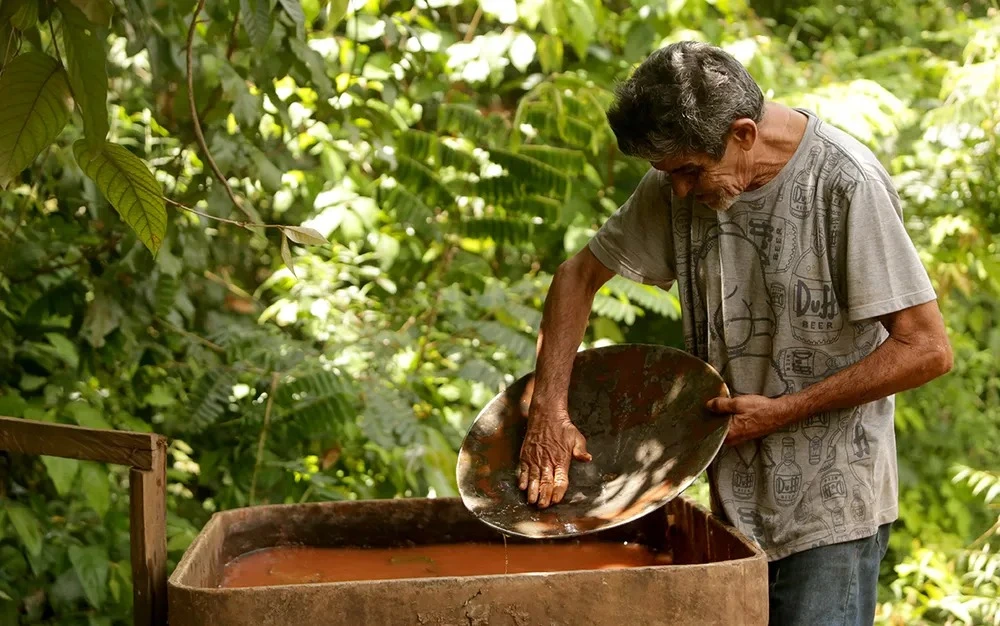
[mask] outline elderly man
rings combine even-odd
[[[586,442],[567,414],[567,392],[574,356],[583,337],[595,292],[615,274],[666,289],[678,282],[686,350],[717,367],[733,396],[711,400],[707,409],[733,416],[727,441],[709,469],[713,511],[760,545],[769,559],[771,622],[781,624],[871,624],[874,615],[879,564],[885,553],[890,525],[897,517],[897,478],[893,418],[895,393],[918,386],[950,371],[952,356],[932,285],[904,228],[899,198],[885,170],[867,147],[806,111],[768,102],[745,68],[723,50],[704,44],[685,41],[656,51],[619,88],[608,118],[622,152],[652,164],[631,196],[583,249],[558,269],[545,304],[527,433],[521,450],[520,487],[541,508],[560,501],[567,491],[570,460],[587,462]]]

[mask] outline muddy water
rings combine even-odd
[[[621,568],[669,564],[669,555],[655,553],[639,543],[581,542],[555,544],[513,544],[506,547],[500,544],[447,544],[393,548],[343,548],[277,547],[253,552],[242,556],[226,565],[221,586],[228,588],[291,584],[452,576],[465,576]]]

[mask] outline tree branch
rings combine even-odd
[[[478,5],[476,10],[471,20],[464,38],[464,43],[469,43],[473,39],[477,27],[483,13],[481,5]]]
[[[253,505],[255,499],[255,495],[258,473],[261,462],[265,444],[276,390],[280,377],[280,373],[274,372],[271,377],[271,383],[264,415],[264,420],[259,438],[255,462],[248,499],[248,504]]]
[[[244,208],[234,193],[228,181],[219,168],[209,150],[202,130],[195,101],[193,77],[193,40],[198,21],[198,16],[204,8],[205,0],[199,0],[192,18],[188,32],[186,50],[186,62],[189,110],[191,115],[197,141],[216,178],[224,187],[233,204],[248,217],[248,223],[256,224],[254,216]]]
[[[172,205],[202,217],[234,225],[249,230],[256,228],[273,228],[282,229],[286,227],[285,225],[273,224],[263,224],[253,221],[240,221],[211,215],[200,211],[164,196],[163,200]]]

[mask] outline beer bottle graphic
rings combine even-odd
[[[803,346],[783,349],[778,352],[777,360],[780,365],[782,374],[787,378],[798,378],[808,381],[817,381],[833,374],[851,364],[851,355],[837,356],[830,355],[818,349]]]
[[[822,442],[829,429],[829,415],[825,413],[809,416],[804,422],[802,428],[803,433],[809,441],[809,465],[815,465],[820,464],[822,448]]]
[[[853,496],[851,504],[851,508],[852,516],[855,522],[863,522],[865,518],[866,508],[864,500],[861,496],[861,488],[859,485],[855,485],[853,489]]]
[[[823,258],[813,248],[809,249],[800,259],[794,270],[786,297],[790,300],[787,304],[793,336],[809,345],[823,345],[835,342],[839,337],[844,324],[832,280],[823,280],[819,278],[828,275],[824,270]]]
[[[788,506],[794,504],[798,498],[801,486],[802,474],[801,468],[795,461],[795,439],[790,437],[784,437],[782,441],[782,461],[774,470],[773,484],[775,501],[782,506]]]
[[[810,152],[808,161],[805,167],[801,168],[794,177],[791,183],[790,198],[790,213],[799,219],[807,217],[814,208],[816,191],[815,168],[816,161],[822,149],[818,146],[814,146]]]
[[[755,470],[751,465],[757,457],[758,452],[755,453],[749,462],[744,459],[742,453],[737,449],[738,460],[735,464],[732,474],[732,487],[735,498],[742,500],[750,500],[754,493],[756,485],[756,475]]]
[[[836,533],[841,533],[845,531],[844,520],[844,508],[847,498],[846,482],[842,473],[839,469],[834,468],[823,475],[820,486],[821,496],[824,508],[831,513]]]

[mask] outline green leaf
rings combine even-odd
[[[282,229],[289,239],[297,243],[305,245],[325,245],[329,241],[313,228],[298,226],[287,226]]]
[[[294,276],[296,276],[293,260],[289,249],[288,238],[285,232],[283,230],[281,238],[281,245],[280,254],[286,266],[292,274]]]
[[[42,533],[40,525],[32,511],[22,504],[6,500],[5,507],[9,518],[14,527],[15,531],[25,546],[29,554],[35,557],[40,556],[42,549]]]
[[[119,303],[109,295],[107,289],[97,289],[94,294],[94,298],[88,305],[80,332],[82,337],[93,347],[100,348],[105,345],[105,338],[117,329],[124,313]]]
[[[329,18],[327,24],[327,28],[331,30],[336,27],[346,14],[349,4],[349,0],[330,0]]]
[[[263,112],[263,101],[261,95],[253,95],[247,86],[246,80],[229,63],[222,63],[220,67],[220,79],[224,93],[232,103],[232,112],[242,129],[253,132],[257,130]]]
[[[282,188],[282,172],[265,153],[254,145],[249,146],[250,157],[253,163],[257,176],[265,190],[273,193]]]
[[[105,419],[99,410],[82,401],[74,401],[66,405],[65,410],[79,426],[88,428],[99,429],[112,429],[112,427]]]
[[[105,466],[92,462],[83,462],[80,469],[81,485],[88,504],[102,519],[110,508],[110,496],[109,473]]]
[[[552,35],[544,35],[539,42],[537,52],[541,66],[542,71],[546,73],[558,72],[562,69],[564,49],[562,39]]]
[[[35,51],[20,55],[8,64],[0,80],[0,93],[4,94],[3,105],[0,109],[0,189],[4,189],[23,170],[28,167],[43,149],[54,141],[68,121],[72,108],[72,98],[66,73],[55,59]]]
[[[0,72],[13,57],[16,53],[17,45],[13,40],[15,35],[12,25],[8,22],[4,21],[0,16]]]
[[[84,173],[94,181],[103,194],[151,252],[155,255],[161,244],[166,232],[166,210],[160,186],[144,162],[120,145],[108,143],[98,146],[91,145],[80,139],[73,146],[74,155]]]
[[[79,469],[79,461],[57,457],[49,456],[42,456],[41,459],[47,470],[49,476],[56,488],[57,493],[61,496],[67,495],[72,488]]]
[[[289,44],[294,54],[302,63],[309,73],[313,88],[321,95],[330,96],[333,91],[333,85],[329,77],[326,72],[326,63],[322,56],[315,50],[309,47],[303,40],[297,39],[290,39]]]
[[[114,7],[109,0],[69,0],[72,4],[83,13],[89,21],[96,25],[107,28],[114,13]]]
[[[19,3],[14,2],[17,5],[10,20],[14,27],[22,31],[26,30],[34,26],[38,21],[39,16],[37,0],[24,0]]]
[[[592,7],[586,0],[569,0],[565,10],[569,13],[571,23],[570,32],[570,40],[575,52],[583,60],[586,56],[588,47],[595,37],[597,26]]]
[[[296,32],[298,38],[305,38],[305,17],[300,0],[278,0],[284,10],[296,25]]]
[[[73,545],[69,549],[69,559],[85,593],[87,600],[94,608],[99,609],[107,597],[108,585],[109,559],[105,548],[98,546],[81,547]]]
[[[75,344],[62,334],[56,333],[46,333],[45,335],[49,342],[53,347],[55,352],[63,362],[71,368],[75,369],[79,363],[79,355]]]
[[[263,50],[266,46],[272,30],[271,4],[269,0],[240,0],[241,11],[240,15],[252,45],[259,50]]]

